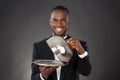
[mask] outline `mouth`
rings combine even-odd
[[[57,30],[55,31],[61,32],[63,29],[59,27],[55,29]]]
[[[56,35],[62,35],[66,32],[66,28],[62,27],[54,27],[53,30]]]

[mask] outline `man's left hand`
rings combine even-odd
[[[85,51],[81,44],[79,40],[75,38],[71,38],[67,40],[68,45],[73,49],[76,49],[79,53],[80,55],[84,53]]]

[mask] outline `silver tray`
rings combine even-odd
[[[40,66],[62,66],[66,65],[61,62],[56,60],[36,60],[31,63],[34,63]]]

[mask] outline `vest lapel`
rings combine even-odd
[[[55,60],[54,59],[54,54],[49,47],[46,41],[45,42],[44,50],[46,51],[44,55],[45,59]]]

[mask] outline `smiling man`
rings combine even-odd
[[[68,35],[66,31],[71,22],[70,14],[68,9],[63,6],[55,6],[51,11],[51,13],[49,21],[51,28],[53,33],[52,36],[59,36],[63,38],[71,48],[73,53],[72,57],[68,63],[67,65],[58,67],[51,67],[39,66],[35,64],[31,64],[32,70],[31,80],[79,80],[79,74],[85,75],[86,76],[90,74],[91,70],[91,65],[90,65],[88,53],[86,43],[85,41],[82,41]],[[34,43],[33,48],[33,52],[32,59],[33,61],[37,59],[49,59],[56,60],[56,59],[50,48],[48,46],[46,42],[50,37],[38,42]]]
[[[69,17],[69,12],[66,8],[66,10],[62,10],[62,8],[61,6],[61,10],[57,9],[57,8],[52,10],[50,19],[49,20],[50,24],[55,35],[60,36],[65,36],[66,34],[67,28],[68,26],[71,22],[70,15]]]

